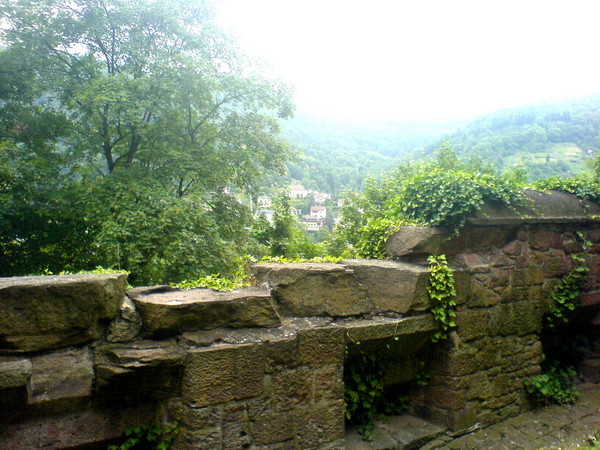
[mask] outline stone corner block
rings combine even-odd
[[[32,374],[32,365],[30,359],[18,358],[10,358],[0,358],[0,389],[15,388],[27,385],[28,382]]]
[[[208,330],[220,327],[240,328],[245,327],[275,327],[282,324],[276,310],[269,290],[258,287],[249,287],[227,292],[219,292],[207,289],[174,290],[154,292],[138,295],[129,294],[142,318],[144,335],[150,337],[163,337],[177,335],[184,332],[202,329]]]
[[[377,313],[384,313],[389,312],[403,314],[425,311],[429,306],[429,301],[427,289],[429,273],[427,268],[419,265],[387,260],[356,260],[345,260],[343,265],[354,271],[358,280],[366,289],[368,298],[372,303]]]
[[[32,374],[29,383],[29,398],[28,403],[34,405],[63,405],[69,408],[75,403],[91,398],[94,374],[90,348],[73,349],[61,350],[31,358]]]
[[[373,307],[367,296],[366,289],[361,285],[353,271],[344,265],[333,263],[323,263],[315,264],[305,263],[291,264],[271,263],[269,264],[256,264],[251,269],[258,281],[267,283],[272,287],[279,311],[283,316],[292,316],[301,317],[318,316],[341,317],[366,314],[372,311]]]
[[[63,348],[92,341],[102,337],[106,323],[115,318],[124,295],[126,284],[126,274],[82,274],[77,275],[0,278],[0,328],[4,337],[0,342],[0,353],[20,353]]]
[[[129,344],[108,344],[100,346],[95,349],[96,388],[97,395],[101,402],[105,400],[112,402],[115,396],[126,402],[132,400],[136,402],[149,399],[162,398],[180,394],[181,376],[186,355],[185,351],[173,341],[137,341]]]
[[[463,243],[453,237],[452,231],[447,229],[422,226],[403,226],[395,233],[389,237],[386,243],[386,255],[392,258],[398,258],[408,256],[413,256],[435,254],[455,254],[460,252]]]

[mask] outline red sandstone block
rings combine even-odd
[[[587,306],[600,305],[600,292],[585,292],[587,293],[582,293],[580,297],[580,302],[581,306]]]
[[[537,250],[545,251],[549,249],[554,237],[551,231],[541,229],[543,230],[537,230],[531,233],[529,243],[531,248]]]
[[[502,250],[505,254],[510,255],[512,256],[521,254],[524,246],[524,243],[521,241],[512,241],[504,247],[503,246]]]
[[[550,247],[554,249],[563,250],[564,248],[564,243],[563,236],[560,234],[554,234],[552,237],[550,244]]]

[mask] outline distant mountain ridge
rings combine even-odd
[[[445,137],[462,156],[480,158],[501,170],[520,165],[526,168],[530,179],[534,180],[554,176],[569,177],[585,171],[588,163],[596,157],[600,135],[600,94],[587,97],[549,103],[543,103],[502,110],[486,115],[466,124]],[[430,154],[440,145],[441,139],[427,146],[425,153]]]
[[[347,119],[318,116],[305,111],[299,111],[294,118],[283,123],[282,134],[286,139],[299,149],[340,150],[354,150],[375,152],[387,156],[395,157],[410,153],[417,149],[428,145],[434,140],[457,129],[464,122],[458,121],[395,121]]]
[[[466,158],[478,158],[500,170],[509,169],[517,165],[525,167],[531,180],[556,176],[568,177],[582,172],[596,155],[600,137],[600,95],[524,106],[497,111],[470,121],[364,121],[321,117],[299,110],[296,117],[282,124],[282,134],[292,147],[303,154],[301,158],[288,164],[289,176],[270,180],[284,183],[293,179],[318,190],[335,194],[345,190],[359,190],[367,175],[376,175],[392,168],[401,160],[407,157],[418,159],[431,155],[446,138],[452,144],[459,154]]]

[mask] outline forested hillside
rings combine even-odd
[[[416,149],[429,145],[433,140],[453,131],[462,123],[458,121],[397,121],[365,120],[321,117],[299,109],[292,119],[286,121],[282,127],[282,136],[299,148],[326,151],[336,150],[343,151],[351,150],[368,151],[387,156],[395,157],[403,155]]]
[[[380,175],[408,157],[418,160],[431,154],[447,139],[461,157],[478,159],[498,170],[510,169],[516,166],[525,168],[530,181],[556,176],[568,177],[584,172],[596,154],[599,143],[600,113],[600,95],[578,99],[520,107],[498,111],[469,122],[450,121],[424,122],[363,121],[320,117],[301,111],[283,124],[282,135],[298,153],[300,157],[288,163],[288,175],[269,178],[269,185],[283,185],[293,179],[299,181],[308,188],[338,194],[346,190],[361,190],[367,175]]]
[[[445,135],[455,130],[462,123],[458,121],[387,121],[327,118],[319,116],[301,110],[296,112],[295,116],[282,124],[282,135],[299,156],[288,163],[288,176],[275,176],[268,179],[267,185],[284,185],[291,180],[299,181],[308,188],[339,195],[345,191],[357,191],[362,189],[367,176],[379,174],[388,170],[408,156],[419,158],[423,149]]]
[[[588,160],[592,160],[596,154],[599,143],[600,111],[600,96],[592,96],[584,98],[552,103],[547,103],[499,111],[482,117],[470,123],[447,136],[450,143],[464,157],[478,157],[501,170],[521,165],[526,168],[530,181],[555,176],[569,177],[585,171]],[[427,149],[430,154],[441,142],[437,142]]]

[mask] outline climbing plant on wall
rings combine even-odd
[[[582,245],[582,254],[572,254],[573,268],[561,278],[551,295],[551,301],[548,312],[544,318],[542,335],[547,342],[552,342],[555,348],[550,354],[545,348],[544,359],[541,366],[543,373],[524,382],[524,387],[531,396],[535,403],[543,405],[551,403],[566,404],[573,403],[578,397],[578,393],[573,383],[577,374],[572,364],[579,354],[585,352],[586,338],[576,334],[572,336],[565,336],[565,326],[571,318],[571,312],[578,306],[582,283],[590,270],[586,261],[587,251],[591,246],[591,242],[585,238],[582,232],[577,233]]]
[[[455,323],[456,291],[454,285],[454,280],[453,271],[448,266],[445,255],[433,256],[428,257],[429,267],[429,283],[427,290],[432,303],[431,311],[435,320],[439,324],[439,329],[432,338],[433,343],[448,338],[448,332],[457,325]]]
[[[378,182],[372,179],[367,182],[364,194],[351,198],[353,205],[347,205],[343,211],[340,223],[334,232],[333,239],[342,238],[355,249],[359,257],[380,259],[385,257],[385,241],[401,225],[422,225],[448,227],[457,232],[465,225],[468,216],[476,212],[487,202],[512,206],[518,204],[523,197],[523,193],[521,180],[509,173],[501,175],[485,167],[461,162],[454,153],[451,147],[442,145],[434,160],[416,163],[405,162]]]
[[[367,348],[359,341],[350,341],[345,350],[344,378],[345,388],[344,401],[346,418],[349,423],[358,425],[359,433],[369,439],[371,438],[375,419],[381,418],[387,415],[401,412],[405,407],[405,398],[397,398],[393,401],[387,398],[384,394],[383,378],[394,361],[390,356],[390,341],[377,349]],[[399,339],[395,337],[392,341]]]

